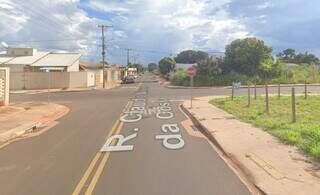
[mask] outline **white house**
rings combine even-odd
[[[37,72],[41,71],[45,67],[57,67],[62,68],[62,72],[79,72],[79,60],[81,55],[77,53],[64,53],[42,52],[38,51],[33,48],[8,48],[6,53],[0,55],[0,65],[3,66],[10,67],[10,72]]]

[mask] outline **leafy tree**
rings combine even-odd
[[[230,44],[226,46],[225,58],[224,59],[227,71],[233,71],[244,74],[248,75],[252,75],[256,74],[260,66],[264,61],[272,58],[272,48],[265,45],[264,41],[260,40],[256,38],[246,38],[244,39],[239,39],[234,41]]]
[[[258,74],[265,82],[268,81],[273,78],[278,77],[281,75],[281,69],[279,61],[276,61],[275,63],[274,59],[271,58],[266,60],[260,65],[258,72]]]
[[[133,68],[137,68],[137,72],[139,73],[144,71],[144,69],[143,65],[139,64],[135,63],[137,64],[131,64],[131,62],[128,66],[128,67]]]
[[[279,59],[285,62],[293,62],[295,60],[296,56],[295,50],[290,48],[289,48],[276,55],[280,58]]]
[[[307,53],[300,53],[297,55],[296,56],[294,60],[294,63],[305,63],[309,64],[314,63],[319,63],[319,59],[313,54],[310,54],[306,52]]]
[[[176,63],[173,58],[167,57],[162,58],[159,62],[159,68],[160,72],[162,75],[166,75],[175,69],[175,65]]]
[[[302,53],[296,54],[294,49],[289,49],[291,48],[287,49],[277,55],[281,61],[289,63],[296,63],[298,64],[305,63],[309,64],[314,63],[319,63],[319,59],[313,54],[306,53]]]
[[[181,52],[175,57],[175,61],[178,63],[182,63],[191,64],[196,63],[202,60],[204,60],[209,57],[208,53],[202,51],[186,50]]]
[[[220,66],[222,62],[222,59],[213,57],[214,56],[211,56],[207,58],[198,62],[197,65],[197,74],[203,76],[213,76],[218,74],[221,73],[221,69]]]
[[[151,72],[157,69],[157,64],[155,63],[149,63],[148,66],[148,71]]]

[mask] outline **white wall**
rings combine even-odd
[[[88,81],[92,83],[92,81],[87,79],[90,77],[87,75],[94,73],[84,72],[52,72],[48,73],[44,72],[18,72],[20,73],[14,72],[16,73],[11,73],[10,81],[11,85],[10,86],[10,90],[34,89],[47,89],[48,87],[56,89],[61,88],[84,88],[89,86]],[[93,83],[94,81],[94,75],[93,77]],[[49,77],[50,79],[50,85],[49,82]]]
[[[79,72],[79,60],[75,61],[72,65],[68,66],[67,71],[68,72]]]
[[[9,68],[1,68],[0,66],[0,106],[5,105],[9,105],[9,91],[10,79],[9,81],[10,76],[10,72]]]
[[[88,71],[87,74],[87,87],[91,87],[95,86],[95,72],[93,71]]]

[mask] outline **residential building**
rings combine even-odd
[[[38,51],[32,48],[8,48],[6,54],[0,54],[0,65],[3,66],[10,67],[10,72],[38,72],[43,71],[43,68],[59,68],[59,71],[66,72],[79,72],[79,60],[81,55],[77,53],[64,53],[42,52]]]

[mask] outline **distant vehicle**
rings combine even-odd
[[[122,82],[124,84],[134,83],[135,81],[133,76],[128,76],[124,78]]]

